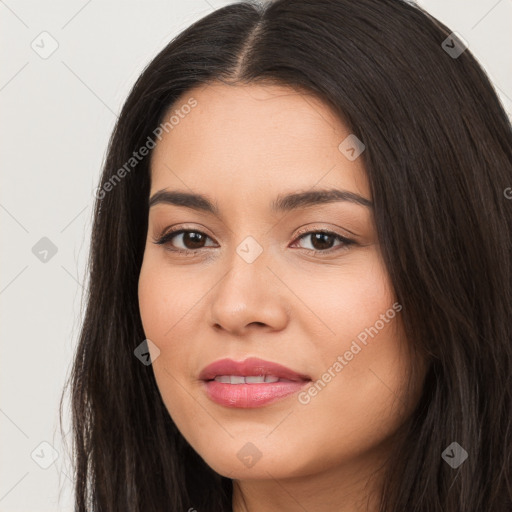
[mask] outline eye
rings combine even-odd
[[[301,241],[309,239],[311,247],[301,247],[307,250],[317,253],[324,252],[322,253],[330,252],[334,250],[342,250],[355,243],[355,241],[333,232],[325,230],[318,230],[316,231],[309,231],[302,234],[297,240]],[[337,241],[340,242],[337,246],[332,245]]]
[[[170,245],[169,250],[179,252],[194,252],[204,248],[207,239],[211,240],[211,238],[203,232],[195,230],[178,229],[165,233],[153,241],[155,244],[162,245]],[[181,247],[176,247],[174,243],[181,244]],[[172,242],[174,238],[178,242]]]
[[[212,241],[211,237],[200,231],[196,230],[177,228],[177,229],[167,232],[154,239],[154,243],[160,245],[165,245],[168,250],[178,253],[187,254],[193,254],[207,247],[216,246],[213,244],[207,245],[208,240]],[[316,230],[299,233],[299,236],[294,243],[309,240],[310,247],[299,247],[307,251],[315,253],[329,253],[334,251],[347,249],[350,245],[355,244],[355,241],[333,232],[325,230]],[[334,245],[337,241],[338,245]]]

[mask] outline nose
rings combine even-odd
[[[268,331],[280,330],[284,328],[288,322],[289,312],[286,293],[286,288],[276,276],[275,265],[266,258],[264,251],[256,260],[249,263],[235,253],[229,261],[229,267],[224,276],[210,294],[209,312],[211,325],[217,329],[221,329],[234,335],[241,336],[256,329],[264,329]]]

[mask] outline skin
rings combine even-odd
[[[334,188],[347,190],[372,201],[362,156],[350,162],[337,147],[351,133],[333,112],[314,96],[276,85],[228,85],[215,83],[189,90],[172,106],[174,111],[193,97],[198,104],[160,139],[151,157],[151,196],[162,189],[201,193],[217,204],[221,216],[170,204],[157,204],[150,208],[147,242],[139,282],[139,306],[145,334],[161,351],[152,366],[163,401],[178,429],[211,468],[235,481],[233,511],[284,511],[309,510],[332,512],[375,510],[380,482],[378,469],[384,464],[393,435],[409,416],[419,396],[421,381],[414,383],[408,396],[404,390],[411,361],[399,313],[386,323],[334,377],[306,404],[299,402],[297,393],[260,408],[236,409],[219,405],[209,400],[197,375],[207,365],[221,358],[244,359],[252,356],[279,363],[318,381],[349,348],[360,333],[376,323],[397,302],[379,249],[372,208],[342,200],[278,213],[271,211],[270,203],[279,194]],[[205,233],[201,243],[177,235],[165,246],[153,243],[162,233],[184,224],[189,231]],[[237,246],[251,235],[264,251],[250,264],[236,253]],[[236,454],[250,441],[262,455],[252,467],[243,464]],[[347,247],[335,237],[315,245],[312,235],[322,228],[355,241]],[[188,254],[172,253],[172,247],[189,250]],[[193,255],[190,249],[203,246]]]

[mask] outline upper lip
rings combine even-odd
[[[254,376],[269,375],[293,381],[303,381],[312,380],[309,376],[296,372],[280,364],[252,357],[241,361],[235,361],[231,359],[223,359],[215,361],[207,366],[200,372],[199,379],[205,381],[212,380],[218,376],[232,375],[241,376]]]

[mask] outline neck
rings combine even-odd
[[[296,477],[276,478],[269,474],[269,479],[253,480],[234,480],[232,507],[233,512],[286,512],[321,510],[323,512],[377,512],[380,498],[380,492],[385,461],[385,454],[379,453],[364,461],[352,462],[317,473]]]

